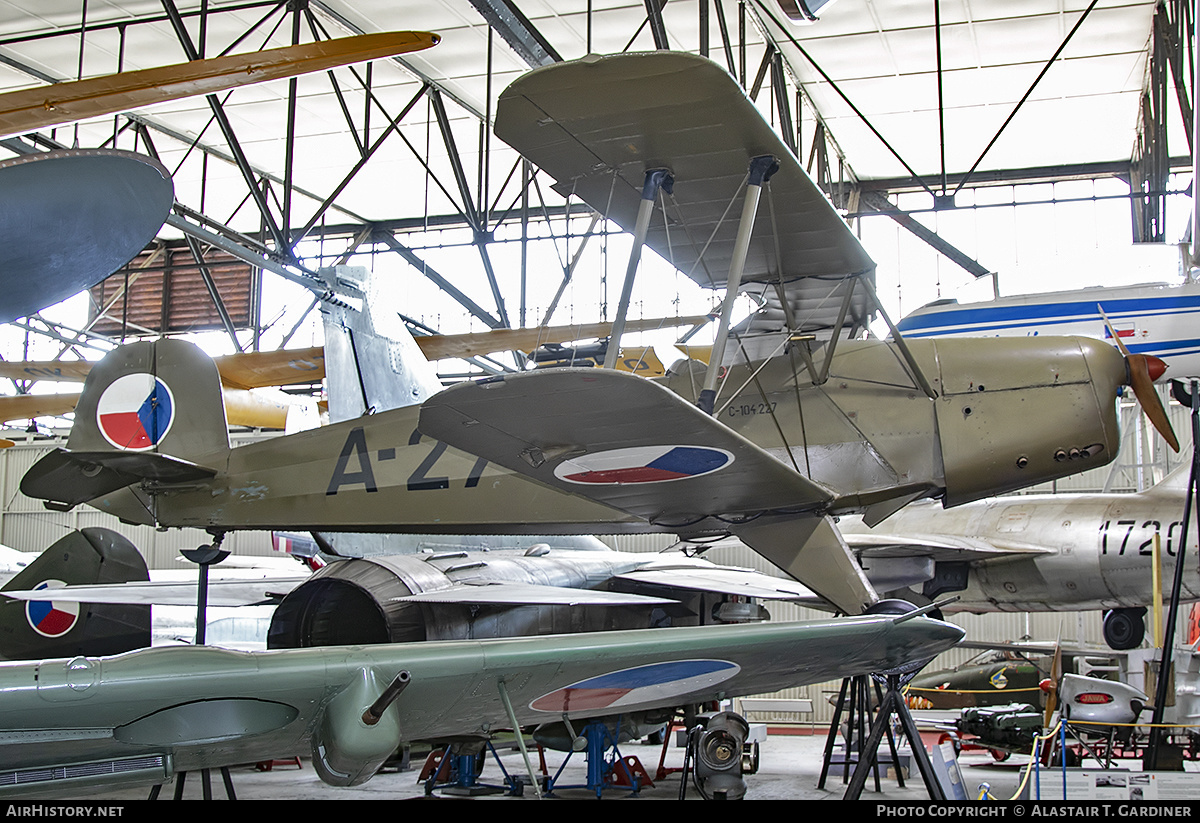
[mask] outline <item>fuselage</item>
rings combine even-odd
[[[828,512],[838,514],[899,505],[920,497],[941,497],[951,506],[1060,477],[1112,460],[1119,442],[1115,399],[1125,376],[1124,362],[1113,348],[1084,338],[1044,338],[1037,340],[973,340],[915,341],[912,353],[937,397],[923,393],[895,345],[879,341],[842,341],[837,345],[826,382],[815,381],[797,356],[729,369],[717,403],[716,420],[829,490]],[[425,436],[418,430],[418,406],[380,413],[302,433],[213,452],[194,451],[179,455],[216,471],[213,478],[199,482],[149,483],[95,500],[93,504],[130,522],[221,529],[290,527],[299,530],[533,534],[680,531],[573,494],[566,494]],[[172,387],[181,410],[199,392],[193,375],[159,369],[159,379]],[[688,401],[694,401],[695,375],[689,371],[668,376],[664,384]],[[82,452],[108,445],[77,422],[68,448]],[[711,516],[688,527],[695,533],[727,532],[729,521]],[[85,393],[103,391],[107,375],[94,369]],[[30,490],[28,473],[22,488],[52,500],[53,491]],[[579,443],[588,442],[589,431],[578,432]],[[753,515],[751,510],[713,514]],[[78,414],[87,417],[87,397]],[[172,454],[169,439],[159,449]]]
[[[1167,379],[1200,376],[1200,284],[1150,284],[1125,287],[1105,287],[999,298],[988,302],[960,304],[952,300],[933,302],[909,314],[897,324],[902,334],[912,340],[952,336],[981,337],[1076,335],[1112,340],[1097,306],[1101,306],[1130,353],[1154,355],[1168,364]]]

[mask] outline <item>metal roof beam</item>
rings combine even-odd
[[[471,4],[495,31],[504,39],[517,55],[532,68],[543,66],[562,61],[562,58],[549,42],[512,2],[505,0],[470,0]]]
[[[891,203],[884,194],[876,191],[866,191],[862,193],[860,202],[864,206],[886,215],[927,243],[939,252],[977,278],[990,274],[989,270],[946,241],[937,234]]]

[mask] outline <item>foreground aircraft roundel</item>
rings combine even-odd
[[[73,628],[78,620],[80,604],[76,602],[60,602],[48,601],[29,601],[26,605],[26,615],[30,626],[40,635],[50,638],[62,637]],[[36,586],[34,590],[48,590],[66,586],[62,580],[46,580]]]
[[[568,482],[584,484],[626,484],[663,482],[701,476],[715,472],[732,463],[735,457],[729,452],[718,448],[678,445],[662,445],[616,449],[593,453],[566,460],[555,468],[555,476]]]
[[[175,416],[174,398],[168,386],[160,379],[150,373],[131,373],[123,376],[112,382],[104,391],[97,403],[97,426],[109,443],[120,449],[138,451],[150,449],[157,445],[169,431]]]
[[[737,675],[741,668],[736,664],[728,661],[709,659],[695,659],[650,664],[596,676],[550,692],[532,701],[530,707],[535,710],[554,713],[615,708],[667,702],[674,698],[699,690],[711,688]]]

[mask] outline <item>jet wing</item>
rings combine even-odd
[[[503,583],[457,584],[449,588],[393,598],[396,601],[450,604],[525,605],[598,605],[605,606],[654,605],[673,604],[678,601],[665,598],[583,589],[543,585]]]
[[[742,190],[750,158],[772,154],[781,164],[764,191],[743,274],[743,284],[784,284],[800,330],[813,331],[835,326],[840,302],[852,275],[873,276],[874,263],[826,197],[734,79],[723,68],[708,59],[676,52],[658,52],[591,57],[536,69],[517,79],[499,97],[495,130],[499,137],[557,180],[560,194],[574,194],[628,231],[633,230],[646,170],[666,167],[674,176],[674,190],[667,203],[667,218],[654,217],[645,243],[703,287],[724,287],[732,257]],[[864,324],[869,319],[866,297],[858,291],[846,322]]]
[[[1017,556],[1030,556],[1055,553],[1049,548],[1026,545],[998,545],[983,539],[957,536],[952,539],[934,535],[858,534],[843,529],[843,538],[856,555],[867,557],[927,557],[937,561],[985,561],[1000,560]]]
[[[737,517],[775,510],[802,512],[819,508],[831,500],[831,493],[664,387],[631,374],[599,369],[552,369],[459,384],[427,400],[420,411],[420,432],[565,492],[598,501],[661,526],[683,530],[725,528],[721,523],[698,525],[711,517]]]
[[[617,575],[615,579],[667,588],[678,588],[755,598],[763,600],[801,601],[812,602],[817,596],[809,589],[793,580],[772,577],[747,568],[715,565],[707,562],[689,562],[689,558],[665,558],[626,573]]]
[[[78,585],[61,587],[53,589],[53,600],[64,602],[127,604],[138,605],[197,605],[197,584],[194,580],[190,582],[146,582],[100,585]],[[294,588],[308,579],[307,575],[299,577],[209,581],[208,606],[241,606],[274,604]],[[44,602],[48,599],[46,590],[0,591],[5,596],[19,600]]]

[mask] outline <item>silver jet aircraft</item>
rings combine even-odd
[[[1152,539],[1159,535],[1163,562],[1164,598],[1168,596],[1176,558],[1180,552],[1188,466],[1182,466],[1148,491],[1135,494],[1065,494],[1015,496],[977,502],[946,511],[929,503],[912,506],[870,529],[857,518],[843,518],[838,525],[877,590],[918,603],[952,594],[961,598],[946,610],[981,613],[996,611],[1030,612],[1104,610],[1104,638],[1113,649],[1131,649],[1143,642],[1146,607],[1152,605]],[[1200,600],[1200,588],[1194,574],[1184,574],[1182,602]],[[1197,555],[1197,539],[1193,525],[1186,550],[1194,567]]]

